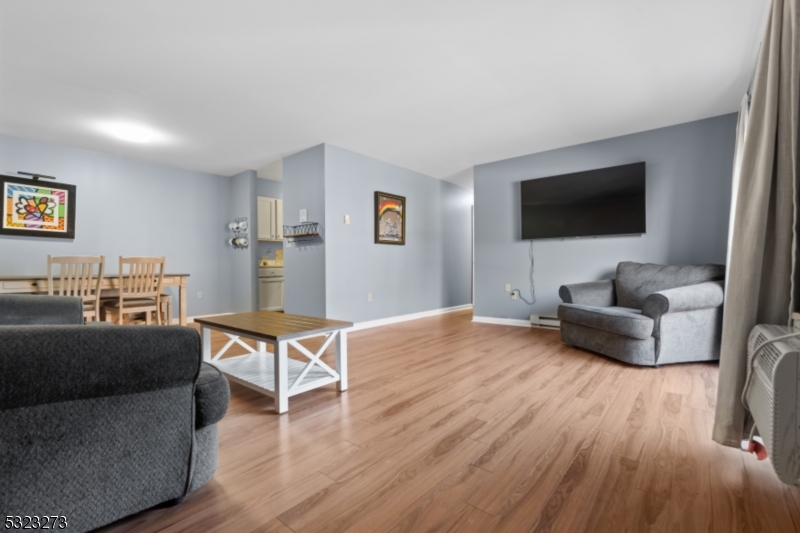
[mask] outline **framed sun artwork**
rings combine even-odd
[[[2,223],[0,227],[0,235],[59,238],[72,239],[75,234],[75,221],[76,187],[71,185],[0,175],[0,192],[2,196]]]
[[[406,201],[405,197],[375,191],[375,243],[382,244],[393,244],[404,245],[405,241]]]

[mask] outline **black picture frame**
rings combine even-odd
[[[406,197],[378,191],[375,192],[374,231],[375,243],[378,244],[404,245],[406,236],[406,218],[407,214],[406,201]],[[399,213],[400,219],[400,239],[381,234],[380,226],[381,220],[382,199],[392,200],[400,205],[400,209]]]
[[[2,201],[0,205],[0,235],[24,237],[50,238],[75,239],[76,194],[77,186],[48,180],[37,180],[5,175],[0,175],[0,193]],[[14,210],[13,200],[7,196],[7,184],[21,185],[41,189],[53,189],[66,192],[66,205],[63,230],[42,230],[7,227],[9,214],[9,210]]]

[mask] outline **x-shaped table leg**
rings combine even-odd
[[[288,341],[290,345],[299,351],[310,360],[303,370],[293,382],[289,389],[290,393],[301,383],[313,366],[317,365],[324,369],[328,374],[339,380],[339,374],[320,359],[322,355],[330,345],[332,341],[337,337],[338,331],[327,334],[325,342],[316,353],[313,353],[297,342],[292,340]]]

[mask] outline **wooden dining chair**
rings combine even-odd
[[[162,313],[165,307],[171,308],[170,302],[165,300],[170,297],[161,294],[164,273],[165,257],[119,257],[119,289],[118,297],[103,303],[107,321],[123,324],[125,316],[136,313],[145,313],[145,324],[152,324],[152,314],[156,313],[156,324],[162,325]]]
[[[100,290],[104,273],[104,256],[65,256],[55,257],[48,255],[47,261],[48,295],[80,297],[83,301],[84,317],[87,321],[98,321],[100,317]],[[57,278],[53,278],[56,267],[59,271]]]

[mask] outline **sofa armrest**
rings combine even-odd
[[[564,303],[586,305],[600,307],[607,307],[614,306],[616,300],[614,279],[604,280],[561,286],[559,290],[559,295]]]
[[[75,297],[39,295],[24,294],[26,295],[0,295],[0,326],[15,325],[78,325],[84,323],[82,299]]]
[[[193,328],[174,326],[140,326],[106,327],[64,326],[2,326],[0,333],[0,410],[59,402],[123,395],[175,388],[185,385],[193,386],[198,376],[202,359],[199,335]]]
[[[195,386],[195,411],[196,419],[195,428],[199,429],[218,423],[226,414],[230,399],[230,388],[227,380],[220,370],[211,364],[203,363]]]
[[[682,287],[675,288],[657,292],[650,295],[645,299],[642,310],[643,314],[651,318],[658,319],[662,314],[713,308],[721,306],[724,300],[724,281],[710,281]]]

